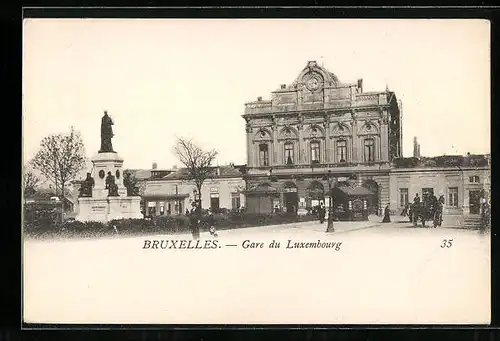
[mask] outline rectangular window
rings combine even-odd
[[[347,158],[347,144],[345,140],[338,140],[337,143],[337,155],[339,162],[346,162]]]
[[[260,145],[259,146],[259,160],[260,166],[268,166],[269,164],[269,160],[268,145],[266,144],[262,144]]]
[[[365,162],[371,162],[375,160],[375,152],[374,139],[368,138],[370,139],[365,139],[364,144],[365,158]]]
[[[318,142],[311,142],[311,162],[314,163],[319,163],[320,161],[320,143]]]
[[[409,200],[408,188],[400,188],[400,207],[404,207],[408,204]]]
[[[293,164],[294,162],[294,156],[293,143],[285,143],[284,148],[285,160],[285,164]]]
[[[458,187],[452,187],[448,188],[448,206],[453,207],[458,207]]]
[[[469,178],[469,182],[472,183],[479,183],[480,181],[479,176],[470,176]]]
[[[231,195],[232,205],[232,209],[239,209],[240,207],[240,194],[238,193],[232,193]]]

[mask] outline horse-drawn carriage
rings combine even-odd
[[[410,220],[416,228],[419,221],[422,223],[422,227],[426,227],[426,222],[432,221],[434,229],[442,224],[442,220],[443,204],[441,200],[437,200],[434,196],[425,196],[422,201],[417,201],[410,205],[409,216]]]

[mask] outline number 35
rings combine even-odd
[[[453,239],[446,240],[445,238],[442,243],[440,247],[443,248],[451,248],[452,246]]]

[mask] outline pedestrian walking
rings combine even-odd
[[[208,210],[208,219],[209,233],[214,237],[218,237],[218,235],[215,226],[215,221],[212,209],[210,207]]]
[[[409,207],[410,207],[409,203],[405,203],[407,204],[405,205],[401,214],[404,218],[405,217],[409,215]]]
[[[387,223],[391,222],[390,215],[390,210],[389,205],[387,205],[384,211],[384,217],[382,223]]]
[[[323,224],[325,220],[326,211],[323,202],[321,202],[319,206],[317,211],[320,223]]]
[[[200,235],[199,227],[200,219],[199,211],[198,206],[195,201],[194,203],[193,201],[191,210],[189,215],[190,227],[191,232],[193,237],[195,240],[199,239]]]

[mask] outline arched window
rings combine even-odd
[[[291,142],[286,142],[284,145],[284,152],[285,160],[285,164],[294,164],[294,152],[293,143]]]
[[[311,155],[311,162],[314,163],[320,163],[320,144],[318,141],[314,141],[310,143]]]
[[[337,157],[340,163],[341,162],[346,162],[347,158],[347,141],[342,139],[341,140],[337,140]]]
[[[259,162],[260,166],[268,166],[269,164],[269,160],[268,145],[266,144],[260,144],[259,147]]]
[[[375,146],[374,139],[372,138],[368,138],[364,140],[364,150],[365,162],[371,162],[375,160]]]

